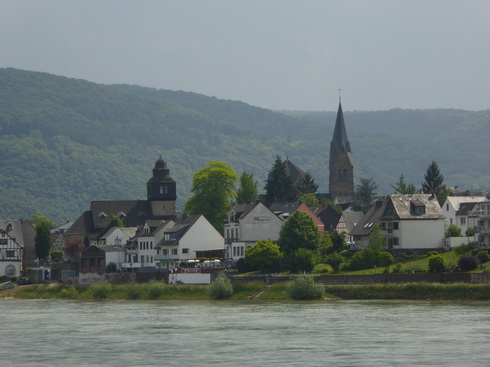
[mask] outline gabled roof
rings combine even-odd
[[[473,203],[480,202],[488,200],[485,196],[481,196],[477,195],[479,196],[448,196],[446,199],[453,207],[456,211],[458,211],[460,207],[461,204],[466,203]]]
[[[388,200],[382,201],[376,201],[371,207],[368,211],[360,220],[357,224],[349,233],[350,235],[355,236],[365,236],[369,235],[374,225],[375,224],[379,224],[382,216],[386,208]]]
[[[474,208],[478,203],[476,202],[471,202],[469,203],[461,203],[459,207],[459,209],[456,213],[457,216],[464,216],[469,215]]]
[[[302,182],[305,177],[306,173],[302,170],[296,165],[288,159],[287,158],[285,162],[284,160],[284,164],[286,171],[291,178],[293,185],[297,186]]]
[[[343,218],[346,225],[349,231],[353,229],[361,220],[364,215],[361,211],[345,210],[342,213]]]
[[[324,225],[326,230],[330,231],[331,229],[335,229],[340,219],[342,214],[338,212],[330,206],[324,206],[318,207],[311,208],[312,212],[322,221]]]
[[[136,227],[144,223],[149,218],[152,216],[152,210],[150,201],[144,200],[135,200],[129,201],[92,201],[90,210],[92,215],[93,224],[95,228],[104,228],[107,224],[106,218],[111,215],[116,215],[120,217],[125,227]]]
[[[252,203],[240,204],[232,205],[229,211],[229,219],[236,222],[246,217],[254,208],[260,204],[262,203],[260,202],[254,202]]]
[[[177,223],[172,227],[165,230],[165,234],[175,234],[175,239],[170,241],[163,239],[159,242],[157,246],[161,246],[171,244],[177,243],[192,227],[203,215],[190,215],[182,221]]]
[[[436,197],[430,194],[413,194],[409,195],[397,194],[392,194],[388,196],[389,203],[390,201],[395,211],[395,215],[399,220],[410,219],[443,219],[445,218]],[[422,214],[415,213],[413,207],[415,206],[423,206],[425,209]],[[394,215],[392,214],[385,212],[384,216]]]
[[[284,203],[274,203],[270,205],[270,210],[277,214],[278,213],[287,213],[292,214],[297,210],[299,209],[302,203],[303,202],[288,202]]]

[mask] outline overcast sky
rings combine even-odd
[[[165,89],[190,91],[225,99],[239,100],[257,106],[273,109],[304,110],[336,110],[340,87],[344,110],[385,110],[393,108],[455,108],[478,110],[490,108],[490,1],[462,0],[358,1],[296,0],[167,0],[142,1],[66,0],[0,0],[0,67],[11,67],[85,79],[100,83],[125,83]]]

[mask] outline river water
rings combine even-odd
[[[447,302],[375,301],[260,302],[254,301],[113,301],[101,302],[46,300],[23,300],[1,299],[0,304],[1,326],[0,349],[0,366],[439,366],[490,366],[490,302],[451,303]]]

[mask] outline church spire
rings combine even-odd
[[[353,172],[353,167],[351,159],[351,147],[347,135],[341,101],[340,89],[339,92],[339,104],[333,137],[330,146],[329,177],[329,193],[332,201],[340,203],[350,202],[354,193]]]

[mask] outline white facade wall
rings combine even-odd
[[[196,251],[199,250],[224,249],[224,240],[220,233],[201,215],[197,221],[192,225],[180,240],[179,243],[178,255],[180,260],[194,259],[196,256]],[[187,253],[185,253],[185,249],[187,249]]]
[[[110,263],[112,262],[116,264],[118,268],[122,268],[123,264],[125,261],[126,256],[126,252],[123,250],[119,251],[107,251],[105,255],[106,257],[106,266]]]
[[[396,248],[405,249],[424,249],[439,248],[444,246],[443,242],[445,231],[445,222],[443,218],[438,220],[403,220],[399,221],[399,231],[394,231],[393,235],[395,236],[399,233],[399,246]]]
[[[279,234],[283,221],[263,205],[257,205],[247,216],[240,221],[240,241],[249,242],[255,242],[259,240],[271,239],[271,240],[275,241],[279,239]]]

